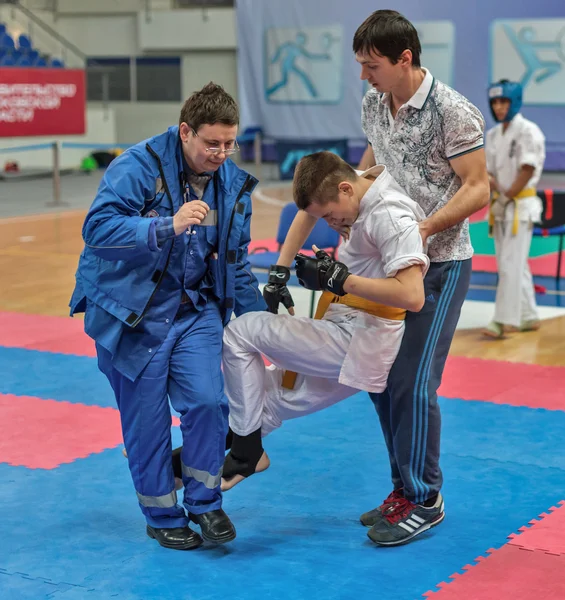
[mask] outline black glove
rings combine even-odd
[[[342,287],[350,274],[346,265],[333,259],[323,250],[316,251],[316,258],[311,257],[298,253],[295,258],[296,264],[296,273],[300,284],[304,287],[311,290],[326,290],[339,296],[347,294]]]
[[[280,265],[272,265],[270,268],[268,282],[263,289],[263,296],[267,305],[268,311],[274,314],[278,314],[278,307],[281,302],[287,310],[295,305],[286,284],[290,277],[290,271],[287,267]]]

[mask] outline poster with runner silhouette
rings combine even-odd
[[[322,26],[295,28],[268,28],[265,33],[265,95],[267,102],[274,103],[339,103],[342,97],[343,79],[343,34],[341,25]]]
[[[493,22],[491,30],[491,81],[496,81],[503,78],[520,82],[524,89],[524,103],[542,105],[565,105],[565,19],[545,19],[529,20],[500,20]]]

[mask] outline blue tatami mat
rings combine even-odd
[[[191,552],[167,551],[148,538],[120,448],[113,449],[46,471],[0,465],[3,536],[0,557],[0,598],[14,600],[21,598],[154,600],[191,599],[275,600],[305,598],[309,600],[357,599],[380,600],[417,598],[490,548],[506,544],[507,536],[562,499],[565,482],[565,450],[557,441],[565,426],[565,413],[455,400],[443,400],[443,458],[446,522],[407,546],[380,549],[370,542],[358,520],[360,514],[378,504],[390,491],[387,458],[375,411],[366,394],[362,393],[319,414],[287,423],[264,441],[273,465],[267,472],[252,477],[225,495],[224,506],[239,532],[236,541],[223,547],[206,546]],[[85,380],[80,387],[91,395]],[[21,597],[16,582],[21,579]]]

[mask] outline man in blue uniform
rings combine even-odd
[[[72,313],[85,312],[85,332],[96,341],[98,364],[112,386],[120,412],[125,447],[140,507],[147,521],[147,533],[164,547],[191,550],[206,540],[222,544],[235,539],[235,529],[223,510],[220,486],[227,430],[228,403],[224,393],[221,365],[223,329],[234,311],[236,315],[267,308],[247,262],[247,247],[250,240],[251,193],[258,182],[227,158],[237,150],[238,107],[232,97],[212,82],[186,100],[180,115],[180,125],[133,147],[114,160],[106,172],[82,228],[85,244],[76,275],[76,287],[70,303]],[[171,452],[171,416],[168,399],[181,416],[182,447],[181,460],[185,510],[177,502]],[[189,519],[201,526],[202,537],[188,527]]]

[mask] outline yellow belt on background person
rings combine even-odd
[[[405,319],[406,314],[406,310],[389,306],[364,299],[358,296],[347,294],[343,296],[338,296],[328,291],[324,291],[318,302],[314,319],[322,319],[331,304],[341,304],[364,311],[372,315],[387,319],[400,321]],[[282,387],[288,389],[294,389],[297,373],[290,371],[285,371],[282,380]]]
[[[512,229],[512,235],[517,235],[519,225],[518,204],[518,200],[531,197],[536,195],[538,191],[534,188],[524,188],[519,193],[509,200],[514,202],[514,213]],[[492,237],[493,229],[495,220],[492,211],[492,206],[501,195],[497,192],[492,192],[491,198],[489,216],[489,236]]]

